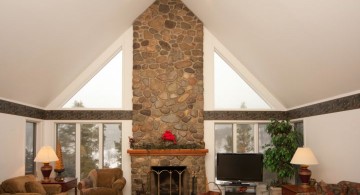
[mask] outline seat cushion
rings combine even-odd
[[[104,187],[111,188],[115,180],[116,180],[122,176],[122,174],[121,169],[115,168],[110,168],[106,169],[98,169],[97,172],[97,187]]]
[[[25,187],[27,192],[36,193],[43,194],[41,195],[46,195],[46,192],[44,188],[40,182],[36,181],[30,181],[25,183]]]
[[[114,183],[115,179],[114,175],[111,173],[101,173],[103,174],[99,174],[97,180],[97,186],[99,187],[112,188],[112,184]]]

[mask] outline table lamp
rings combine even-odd
[[[293,164],[300,165],[299,174],[300,179],[302,183],[302,187],[309,187],[309,181],[311,176],[311,172],[308,168],[309,165],[313,165],[318,164],[318,162],[316,158],[310,148],[302,147],[298,147],[290,163]]]
[[[58,158],[51,146],[43,146],[39,151],[37,154],[35,159],[33,160],[36,162],[41,162],[45,164],[41,167],[41,171],[43,176],[43,181],[49,181],[49,177],[52,171],[52,166],[48,163],[59,160],[58,159]]]

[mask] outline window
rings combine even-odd
[[[60,143],[61,144],[62,154],[65,172],[61,174],[66,177],[75,177],[76,175],[76,163],[75,165],[76,159],[76,124],[57,124],[56,127],[56,131],[57,139]]]
[[[119,52],[116,56],[104,66],[97,74],[76,93],[62,108],[122,108],[122,52]]]
[[[215,123],[215,153],[264,153],[265,149],[264,148],[265,145],[270,143],[271,137],[266,131],[267,123],[258,123]],[[276,178],[276,175],[264,169],[263,180],[265,183],[269,183]],[[303,135],[303,121],[298,121],[294,123],[294,129]]]
[[[221,109],[225,110],[234,109],[270,109],[270,106],[249,86],[241,77],[221,56],[214,52],[214,93],[215,109]]]
[[[26,122],[26,134],[25,153],[25,174],[34,174],[35,172],[35,165],[34,161],[36,150],[36,123],[32,122]]]
[[[65,169],[64,176],[85,178],[91,169],[100,168],[108,168],[121,167],[121,153],[122,155],[121,146],[121,123],[68,123],[70,124],[62,123],[56,124],[57,137],[62,147],[64,165]]]

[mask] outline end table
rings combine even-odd
[[[300,185],[283,185],[282,188],[282,195],[316,195],[316,189],[313,187],[312,186],[305,188]]]
[[[69,177],[65,177],[63,181],[57,181],[53,178],[50,178],[50,181],[41,181],[42,184],[57,184],[61,185],[61,192],[65,192],[68,191],[73,188],[75,189],[75,195],[77,195],[77,178]]]

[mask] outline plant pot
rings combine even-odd
[[[282,195],[282,188],[280,187],[270,187],[270,191],[269,189],[270,193],[270,195]]]

